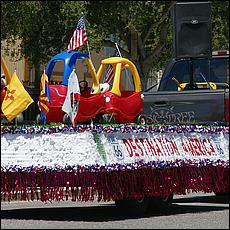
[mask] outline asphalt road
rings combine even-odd
[[[120,210],[116,208],[114,202],[74,202],[68,201],[45,203],[38,201],[28,201],[24,202],[20,201],[12,202],[1,202],[1,228],[4,229],[229,229],[229,198],[225,197],[219,197],[211,193],[189,193],[191,194],[180,196],[175,196],[171,207],[163,211],[152,210],[143,216],[139,217],[134,217],[127,214],[121,214]]]

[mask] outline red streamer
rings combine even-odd
[[[102,170],[98,172],[82,171],[65,170],[55,171],[41,170],[10,172],[1,172],[1,199],[7,201],[18,200],[32,200],[36,199],[44,202],[66,200],[70,199],[73,201],[92,201],[97,198],[98,201],[106,201],[123,199],[128,198],[139,198],[145,196],[155,196],[172,194],[185,194],[189,192],[196,192],[200,191],[209,192],[229,192],[229,168],[218,166],[189,166],[181,166],[181,167],[154,169],[146,167],[141,169],[131,170],[110,171]]]

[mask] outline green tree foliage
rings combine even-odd
[[[166,61],[172,54],[172,33],[173,29],[172,22],[172,7],[175,1],[1,1],[1,41],[6,40],[11,44],[17,39],[22,40],[19,48],[19,52],[14,54],[20,58],[20,54],[29,58],[30,63],[38,69],[40,64],[45,64],[53,55],[66,49],[73,32],[75,30],[77,21],[83,12],[85,20],[89,42],[90,50],[101,50],[105,43],[104,39],[106,34],[111,34],[115,35],[124,55],[136,63],[144,86],[151,70],[164,67]],[[213,49],[228,49],[229,39],[229,1],[212,1],[212,21]],[[39,84],[40,74],[39,72],[36,78],[37,85]],[[81,51],[87,51],[85,47],[81,47]]]
[[[229,1],[213,1],[212,4],[212,45],[214,50],[223,49],[229,49]]]
[[[87,16],[88,20],[95,23],[104,33],[109,33],[118,35],[119,38],[124,41],[127,48],[126,51],[126,56],[136,63],[139,68],[139,72],[141,76],[143,86],[145,86],[150,70],[157,70],[164,67],[166,60],[172,56],[173,40],[173,35],[172,8],[175,1],[89,1],[87,8],[88,15]],[[221,49],[228,48],[229,40],[229,5],[228,1],[211,1],[212,10],[213,48],[216,49]]]
[[[138,65],[143,85],[145,84],[144,80],[154,65],[158,69],[161,62],[169,52],[171,44],[170,42],[172,37],[172,30],[170,12],[173,5],[174,1],[90,1],[86,8],[88,13],[87,17],[90,22],[95,22],[98,28],[99,28],[106,33],[116,34],[122,41],[124,41],[127,48],[125,56],[127,57]],[[94,13],[96,10],[97,14]]]
[[[36,74],[35,78],[36,88],[39,88],[40,72],[40,65],[45,63],[55,54],[66,49],[70,38],[72,35],[73,31],[76,27],[76,20],[84,9],[84,2],[82,1],[77,2],[69,1],[64,2],[60,1],[3,1],[1,4],[1,41],[5,39],[11,44],[15,42],[18,39],[22,42],[18,48],[19,52],[11,54],[19,58],[26,56],[31,64],[31,65],[35,66]]]

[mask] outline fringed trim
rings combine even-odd
[[[221,133],[225,133],[229,134],[229,126],[211,125],[208,126],[198,125],[154,125],[122,124],[100,125],[92,125],[84,124],[80,125],[80,124],[75,127],[71,125],[67,125],[61,124],[63,125],[55,125],[43,126],[45,125],[39,126],[38,125],[32,126],[28,126],[24,125],[20,126],[1,126],[1,135],[8,134],[50,134],[54,133],[73,132],[77,132],[81,133],[82,132],[89,131],[95,133],[112,133],[116,132],[123,133],[182,133],[189,133],[193,132],[200,133],[210,133],[214,134]]]
[[[109,171],[101,169],[100,171],[86,171],[82,172],[73,170],[59,171],[38,170],[13,172],[11,171],[1,171],[1,200],[7,201],[20,200],[40,200],[44,202],[66,200],[70,199],[73,201],[92,201],[96,199],[102,201],[118,200],[128,198],[139,198],[145,196],[155,196],[172,194],[185,194],[189,192],[196,192],[200,191],[209,192],[229,192],[229,167],[207,165],[205,166],[185,165],[180,167],[166,168],[156,168],[146,167],[133,170],[134,169],[119,170]]]

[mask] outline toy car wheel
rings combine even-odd
[[[146,117],[143,115],[139,115],[136,121],[139,125],[140,124],[144,125],[148,122],[146,122]]]
[[[42,124],[42,120],[40,115],[39,113],[36,117],[36,123],[38,124]]]
[[[71,120],[68,114],[65,114],[63,117],[63,123],[66,124],[71,124]]]
[[[142,197],[144,198],[134,199],[132,198],[120,200],[115,201],[116,206],[123,212],[125,212],[132,215],[140,215],[145,214],[148,208],[149,204],[149,198],[147,197]]]
[[[110,124],[115,123],[115,116],[114,118],[113,114],[103,114],[102,116],[101,123],[106,124]]]
[[[17,115],[15,119],[15,123],[18,124],[22,124],[24,120],[23,114],[21,113]]]

